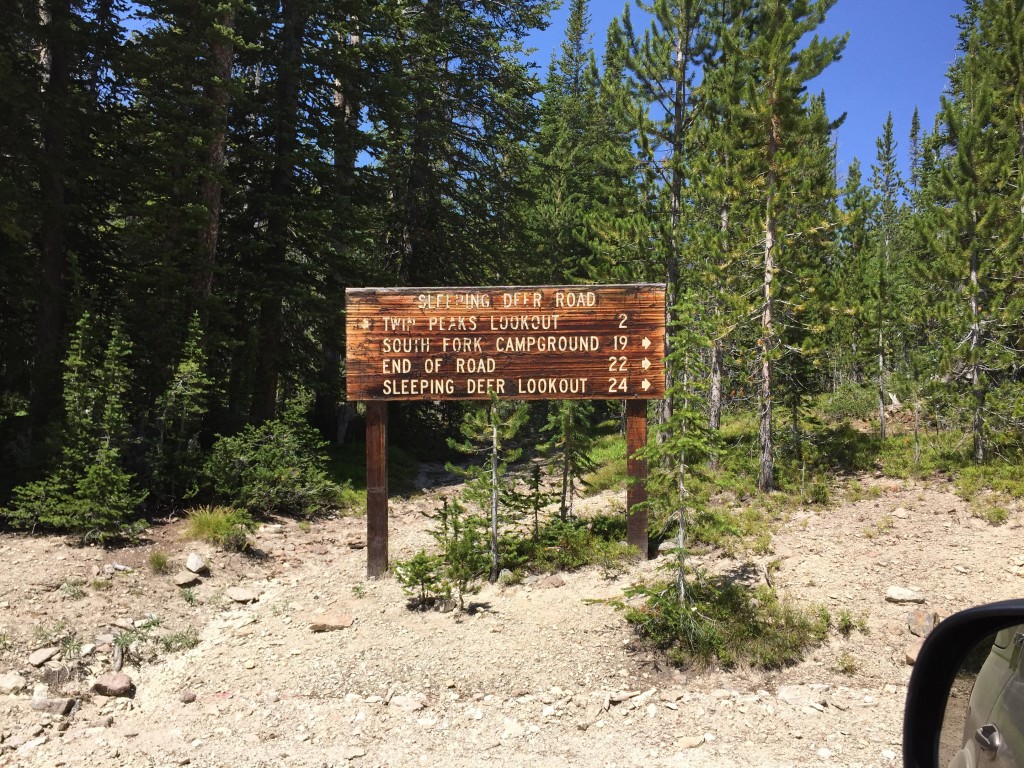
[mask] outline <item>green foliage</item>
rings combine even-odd
[[[551,435],[539,448],[551,461],[560,477],[560,502],[559,513],[562,520],[571,519],[573,513],[577,482],[584,482],[583,477],[597,468],[590,455],[598,438],[600,425],[595,422],[594,404],[590,401],[572,400],[561,400],[550,403],[546,422],[541,431]]]
[[[86,594],[84,588],[84,581],[77,579],[70,579],[62,583],[60,587],[61,592],[69,598],[73,600],[82,599]]]
[[[584,487],[589,494],[596,494],[608,489],[624,488],[627,480],[627,463],[625,438],[621,435],[617,433],[601,437],[595,443],[590,453],[590,460],[594,466],[594,470],[584,478]]]
[[[208,367],[200,318],[197,312],[191,320],[178,364],[165,390],[157,401],[154,422],[157,432],[149,459],[152,473],[151,481],[158,499],[165,503],[174,504],[197,492],[203,456],[199,440],[202,420],[208,409],[208,401],[213,382],[207,372]]]
[[[170,569],[170,563],[167,554],[159,550],[154,550],[149,555],[147,561],[150,571],[154,574],[160,575],[168,573]]]
[[[250,545],[249,534],[256,529],[256,524],[248,511],[232,507],[222,506],[206,506],[189,510],[187,514],[187,522],[183,535],[188,539],[205,541],[227,551],[245,551]]]
[[[190,606],[196,606],[198,599],[193,589],[188,587],[180,589],[180,594],[183,600]]]
[[[337,485],[328,477],[321,441],[301,416],[302,404],[293,404],[284,418],[246,427],[235,437],[218,437],[205,468],[205,473],[218,499],[227,504],[245,508],[256,513],[308,517],[329,512],[352,500],[351,489]]]
[[[128,358],[132,349],[118,322],[113,325],[105,351],[99,364],[90,343],[93,330],[89,315],[85,313],[78,324],[65,365],[64,385],[65,407],[65,440],[59,467],[46,478],[15,488],[9,508],[0,511],[14,526],[34,529],[38,527],[67,531],[84,541],[95,541],[102,544],[115,539],[135,540],[146,524],[132,518],[148,493],[134,489],[134,477],[123,468],[122,454],[128,443],[129,425],[125,402],[129,383]]]
[[[406,593],[412,596],[412,603],[417,607],[427,607],[439,598],[446,598],[448,594],[442,585],[441,570],[443,562],[441,557],[427,554],[422,548],[412,557],[403,561],[396,561],[393,566],[393,572]]]
[[[509,465],[517,460],[522,452],[521,448],[509,447],[508,443],[513,440],[528,420],[529,406],[523,401],[500,401],[492,390],[489,402],[484,405],[473,406],[467,410],[460,425],[463,441],[449,440],[450,447],[462,453],[483,458],[482,464],[460,467],[450,464],[447,468],[464,476],[467,480],[464,498],[487,512],[489,520],[490,582],[496,581],[500,570],[499,530],[501,501],[514,497],[507,475]]]
[[[837,660],[837,670],[841,673],[849,676],[855,674],[859,668],[859,663],[856,658],[847,652],[843,652]]]
[[[420,608],[444,605],[454,595],[460,610],[465,610],[465,596],[476,593],[479,589],[478,581],[487,570],[489,560],[486,533],[487,524],[484,518],[468,514],[458,499],[444,500],[444,505],[437,515],[437,524],[431,532],[439,547],[439,555],[429,555],[422,549],[408,560],[396,563],[393,569],[405,592],[413,597],[410,606]]]
[[[173,632],[163,635],[158,640],[159,646],[165,653],[172,653],[185,650],[189,650],[197,646],[200,642],[198,633],[194,628],[190,627],[184,630]]]
[[[807,651],[819,645],[826,639],[829,627],[827,612],[793,606],[783,602],[773,590],[763,586],[752,590],[736,582],[724,581],[714,582],[698,573],[687,585],[686,600],[681,600],[674,583],[640,584],[626,590],[625,617],[641,637],[657,648],[666,652],[672,662],[681,666],[707,667],[715,662],[728,669],[744,663],[764,669],[776,669],[800,662]]]
[[[878,404],[877,391],[870,387],[850,382],[841,385],[832,392],[822,398],[822,407],[825,418],[837,421],[848,419],[868,419],[877,414]]]

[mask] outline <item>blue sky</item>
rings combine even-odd
[[[963,10],[962,0],[838,0],[820,31],[824,36],[851,32],[843,58],[809,85],[813,91],[825,90],[830,115],[836,117],[845,111],[848,115],[837,136],[839,173],[843,177],[852,158],[859,156],[866,176],[875,157],[875,142],[888,113],[892,111],[901,165],[906,168],[910,122],[915,106],[919,108],[923,128],[930,131],[945,83],[945,74],[955,55],[956,29],[952,15]],[[563,6],[554,13],[549,29],[532,36],[527,43],[538,49],[532,58],[540,64],[542,75],[563,38],[569,0],[563,0]],[[609,22],[623,11],[621,0],[590,0],[591,31],[595,48],[600,54]],[[635,8],[631,9],[636,27],[640,28],[640,17]]]

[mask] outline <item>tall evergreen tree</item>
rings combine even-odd
[[[799,150],[808,139],[804,129],[816,123],[805,120],[809,105],[806,92],[806,83],[839,58],[846,42],[846,35],[822,39],[816,35],[803,46],[804,37],[819,27],[836,0],[766,0],[756,6],[752,18],[741,21],[753,23],[754,33],[744,53],[758,63],[748,86],[746,115],[752,140],[748,149],[751,167],[756,169],[762,221],[761,303],[759,309],[761,332],[757,341],[759,362],[759,434],[760,456],[758,485],[763,491],[775,488],[773,422],[773,368],[780,351],[780,337],[776,314],[777,295],[781,288],[776,281],[784,274],[785,243],[779,237],[787,190],[800,177]]]
[[[880,434],[883,440],[886,436],[886,371],[886,356],[889,319],[892,313],[891,299],[888,294],[887,287],[894,264],[894,250],[896,249],[900,214],[900,196],[903,185],[898,171],[892,117],[890,112],[884,125],[882,134],[876,141],[876,164],[872,165],[872,184],[877,200],[877,220],[874,227],[877,234],[874,302],[875,302],[874,324],[877,338],[876,344]]]

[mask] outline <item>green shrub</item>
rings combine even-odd
[[[420,608],[443,605],[454,595],[461,611],[465,608],[464,596],[478,592],[480,579],[488,570],[490,562],[487,532],[487,521],[481,517],[467,514],[459,500],[446,501],[437,516],[438,525],[431,533],[440,546],[439,555],[429,555],[422,549],[408,560],[396,562],[394,572],[406,593],[412,596],[410,607]]]
[[[76,325],[64,363],[64,416],[60,459],[57,467],[47,478],[14,488],[9,507],[0,512],[15,527],[34,529],[40,527],[69,532],[84,542],[91,541],[103,544],[116,539],[135,541],[146,525],[133,517],[148,493],[133,488],[134,476],[125,470],[122,459],[130,431],[130,422],[126,406],[131,371],[129,365],[131,345],[118,322],[112,324],[105,351],[101,354],[93,341],[94,329],[89,315],[85,314]]]
[[[443,562],[439,556],[428,555],[422,548],[412,557],[406,560],[394,562],[393,571],[396,578],[406,593],[412,597],[411,604],[416,607],[428,607],[439,598],[447,598],[450,594],[450,590],[446,589],[442,576]]]
[[[162,551],[156,550],[151,552],[148,558],[148,565],[151,572],[155,574],[165,574],[169,571],[170,567],[168,556]]]
[[[161,648],[164,652],[171,653],[183,650],[188,650],[197,646],[200,643],[198,634],[194,628],[190,627],[185,630],[174,632],[161,636],[158,641]]]
[[[189,510],[187,514],[187,522],[184,533],[185,538],[193,540],[203,540],[227,551],[243,551],[249,547],[249,534],[256,528],[256,523],[247,511],[225,506],[207,506]]]
[[[812,483],[807,494],[807,501],[812,504],[819,505],[827,505],[830,500],[830,492],[828,484],[821,479]]]
[[[267,422],[259,426],[249,426],[234,437],[220,437],[214,445],[205,470],[208,479],[219,499],[226,503],[264,514],[276,513],[301,517],[311,517],[352,502],[357,498],[349,487],[332,482],[326,472],[326,458],[321,452],[322,442],[313,430],[305,423],[297,407],[291,409],[283,419]]]
[[[823,409],[826,416],[834,420],[855,419],[868,419],[877,414],[879,405],[877,389],[872,386],[860,385],[852,382],[841,385],[832,393],[824,398]]]
[[[827,637],[829,626],[827,612],[791,606],[782,602],[773,590],[763,586],[753,590],[735,582],[713,582],[699,575],[687,584],[686,602],[680,603],[675,582],[637,585],[625,591],[626,598],[642,598],[640,605],[621,604],[627,620],[641,636],[653,646],[664,651],[672,662],[680,665],[705,667],[715,662],[728,669],[742,663],[769,670],[799,663],[807,650],[821,644]]]

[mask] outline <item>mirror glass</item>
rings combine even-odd
[[[954,681],[948,697],[939,744],[939,768],[1024,768],[1024,679],[1022,675],[1021,652],[1024,645],[1024,623],[1004,629],[980,640],[967,655]]]

